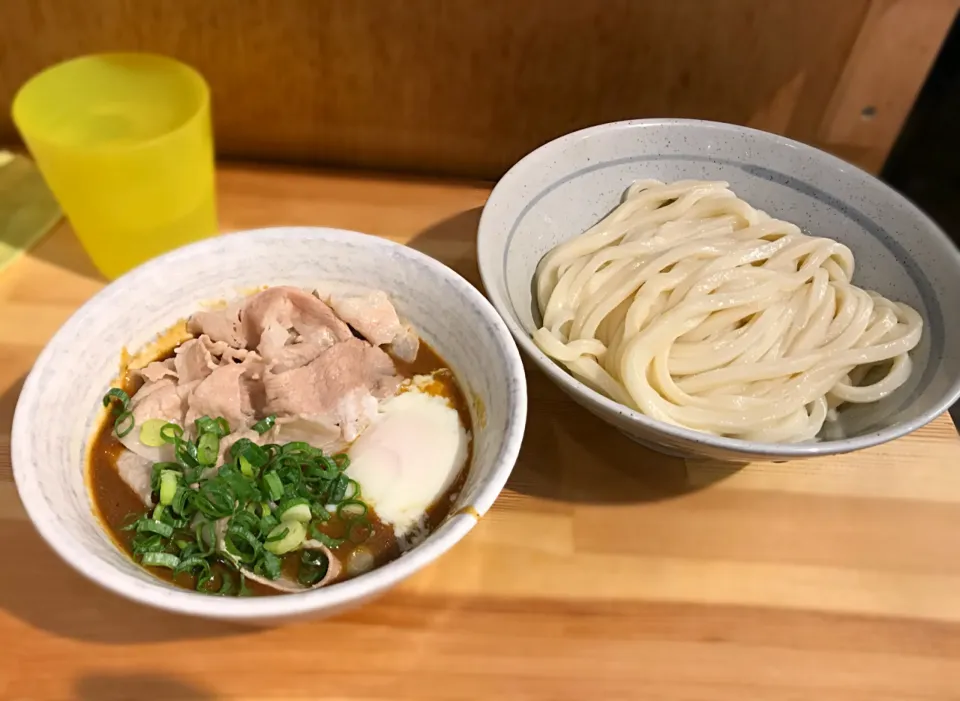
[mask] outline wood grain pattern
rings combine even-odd
[[[173,617],[126,602],[83,580],[44,546],[17,500],[8,460],[10,422],[23,376],[56,326],[102,285],[66,225],[61,227],[37,249],[0,276],[0,538],[5,561],[18,569],[0,574],[0,699],[183,700],[216,699],[501,699],[828,700],[955,699],[960,688],[960,477],[960,440],[946,416],[904,440],[852,455],[788,465],[757,463],[738,470],[712,463],[686,463],[644,450],[575,405],[530,366],[530,419],[520,460],[502,497],[468,537],[434,565],[373,604],[342,617],[275,630],[254,630]],[[355,228],[402,241],[445,261],[478,285],[473,238],[487,185],[230,167],[218,178],[225,229],[281,224],[313,224]]]
[[[4,4],[0,32],[0,106],[8,106],[16,88],[32,74],[56,61],[81,54],[109,50],[145,50],[169,54],[195,65],[213,85],[215,133],[221,155],[496,178],[526,152],[559,135],[592,124],[628,118],[677,116],[727,121],[779,132],[826,148],[875,171],[890,146],[930,64],[958,0],[901,0],[887,20],[862,24],[890,0],[603,0],[380,0],[372,3],[350,0],[102,0],[16,0]],[[860,125],[861,98],[882,102],[876,125]],[[0,113],[0,142],[15,138],[5,107]],[[847,64],[856,43],[855,64]],[[876,78],[891,73],[889,84]]]
[[[861,162],[871,171],[879,170],[902,127],[960,6],[958,0],[927,0],[921,3],[910,0],[875,0],[870,7],[850,57],[825,114],[819,137],[823,142],[868,150]]]

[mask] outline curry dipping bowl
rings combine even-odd
[[[960,327],[955,316],[960,296],[960,252],[941,230],[913,204],[869,174],[820,150],[779,136],[734,125],[679,119],[649,119],[606,124],[571,133],[544,145],[518,162],[498,183],[483,210],[478,233],[478,263],[487,295],[506,322],[521,348],[548,377],[578,403],[641,444],[669,454],[740,462],[758,459],[777,460],[837,454],[873,446],[907,434],[941,415],[960,395]],[[703,433],[652,419],[585,386],[541,351],[530,337],[541,321],[532,287],[537,264],[550,249],[582,233],[616,207],[628,186],[637,179],[726,181],[737,196],[773,217],[797,224],[804,233],[835,239],[851,248],[857,264],[852,283],[909,305],[919,312],[925,325],[921,342],[911,353],[914,367],[908,382],[878,403],[845,406],[840,414],[838,438],[790,444],[756,442]]]
[[[518,351],[506,327],[493,308],[473,286],[436,260],[405,246],[354,232],[320,228],[274,228],[215,237],[174,251],[146,263],[109,285],[79,309],[47,344],[26,381],[16,409],[12,440],[13,470],[21,499],[38,531],[62,558],[90,579],[132,600],[181,614],[266,624],[331,614],[368,600],[428,565],[463,538],[492,505],[512,471],[521,444],[526,418],[526,384]],[[230,299],[264,286],[286,284],[312,289],[322,283],[384,290],[419,334],[450,366],[465,394],[473,423],[473,455],[465,481],[446,520],[423,542],[387,564],[352,579],[302,593],[263,597],[229,598],[203,595],[173,586],[145,571],[116,545],[95,513],[86,473],[87,451],[104,414],[100,398],[119,372],[123,348],[135,353],[204,302]]]

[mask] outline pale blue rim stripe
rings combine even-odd
[[[938,297],[920,266],[896,238],[860,211],[817,187],[792,176],[764,167],[721,158],[698,155],[654,154],[621,158],[589,165],[566,176],[548,186],[528,202],[517,217],[508,234],[502,258],[503,280],[507,279],[507,255],[513,238],[526,216],[539,201],[558,188],[585,174],[627,164],[675,160],[713,163],[740,169],[751,175],[780,184],[802,194],[813,198],[851,220],[874,237],[903,265],[918,291],[924,308],[921,312],[925,322],[924,331],[930,342],[930,362],[927,362],[919,383],[910,396],[903,401],[897,411],[910,404],[930,386],[937,371],[937,364],[934,359],[943,357],[945,349],[944,318]],[[507,287],[508,300],[513,309],[517,308]]]

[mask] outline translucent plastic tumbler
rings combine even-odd
[[[13,101],[12,117],[40,170],[97,268],[112,279],[156,254],[216,233],[213,144],[211,131],[209,88],[200,73],[170,58],[147,54],[102,54],[73,59],[47,69],[30,79],[20,90]]]

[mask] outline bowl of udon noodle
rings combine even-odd
[[[486,291],[522,349],[568,396],[640,443],[666,454],[733,461],[778,460],[842,453],[880,444],[916,430],[946,410],[960,396],[960,326],[950,317],[960,297],[960,253],[940,229],[910,202],[865,172],[826,153],[779,136],[733,125],[663,118],[612,123],[569,134],[540,147],[516,164],[497,184],[482,213],[478,235],[478,260]]]
[[[112,283],[83,306],[49,342],[26,381],[15,414],[12,439],[13,474],[28,515],[54,550],[89,579],[139,602],[184,614],[268,624],[335,613],[379,594],[438,558],[475,525],[497,498],[516,460],[525,426],[527,392],[519,353],[502,320],[474,287],[435,259],[393,242],[353,232],[314,228],[280,228],[238,233],[206,240],[154,259]]]

